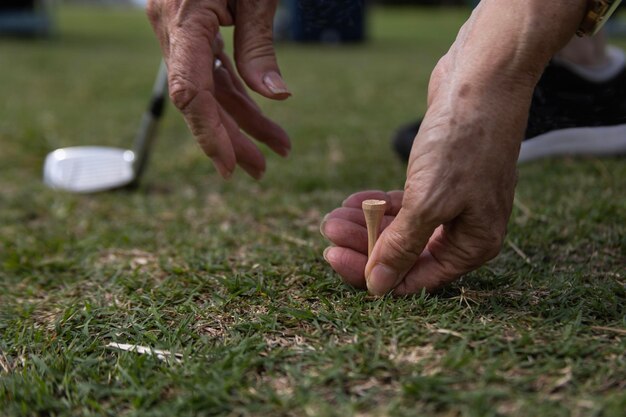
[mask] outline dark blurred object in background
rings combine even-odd
[[[363,42],[366,37],[366,0],[282,0],[275,21],[275,38],[285,40],[291,40],[299,42],[341,43],[350,42]]]
[[[433,6],[455,6],[464,5],[468,4],[468,0],[378,0],[374,2],[376,3],[386,5],[400,5]],[[472,0],[469,1],[473,3]]]
[[[0,3],[0,35],[23,36],[47,36],[52,33],[53,25],[50,9],[50,1],[40,0],[2,0]]]
[[[274,36],[276,40],[289,40],[299,42],[337,43],[352,42],[363,42],[367,37],[367,9],[369,4],[405,6],[460,6],[475,5],[479,0],[281,0],[274,22]]]

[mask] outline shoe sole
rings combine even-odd
[[[626,154],[626,124],[621,125],[562,129],[540,135],[522,142],[518,162],[523,163],[543,158],[568,155],[591,156],[610,156]]]

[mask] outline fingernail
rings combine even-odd
[[[321,235],[326,239],[328,240],[328,238],[325,234],[324,232],[324,228],[326,224],[329,214],[326,214],[323,218],[321,222],[319,230]]]
[[[323,253],[323,257],[326,261],[326,262],[330,263],[330,262],[327,256],[328,252],[333,248],[332,246],[324,249]]]
[[[394,287],[398,278],[398,273],[388,266],[379,263],[375,265],[371,272],[366,278],[367,289],[374,295],[383,295]]]
[[[283,94],[292,95],[288,88],[285,82],[277,72],[272,71],[266,74],[263,79],[263,82],[268,89],[274,94]]]

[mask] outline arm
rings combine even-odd
[[[428,109],[410,156],[404,192],[355,194],[346,200],[343,207],[332,212],[323,224],[323,233],[338,246],[325,251],[325,258],[346,281],[358,286],[366,286],[373,294],[383,294],[393,290],[397,295],[435,289],[482,265],[500,252],[512,206],[516,177],[516,162],[527,119],[533,89],[549,59],[574,35],[586,9],[587,0],[483,0],[460,31],[455,42],[433,71],[429,86]],[[368,261],[358,240],[343,244],[346,233],[355,234],[360,221],[352,210],[365,198],[383,198],[390,202],[384,229]]]

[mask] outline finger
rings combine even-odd
[[[386,192],[375,190],[371,190],[367,191],[364,191],[353,194],[346,199],[342,204],[343,207],[357,208],[361,209],[363,201],[369,199],[385,200],[387,204],[386,214],[395,215],[399,212],[402,206],[403,191],[399,190],[391,191],[386,193]]]
[[[196,14],[190,13],[178,13],[179,24],[170,27],[168,71],[170,97],[173,103],[182,113],[192,133],[196,138],[203,150],[212,160],[221,175],[225,178],[229,178],[234,170],[236,163],[235,153],[231,144],[231,139],[227,132],[219,113],[219,105],[213,96],[213,79],[212,75],[213,57],[210,45],[205,36],[190,36],[189,33],[204,33],[208,36],[215,36],[218,29],[218,23],[217,16],[211,13]]]
[[[183,114],[189,128],[204,152],[213,162],[222,177],[227,179],[231,176],[236,164],[236,158],[232,143],[232,139],[229,135],[218,110],[219,105],[208,90],[198,91],[195,85],[179,81],[185,77],[174,71],[170,78],[170,86],[172,99]],[[181,95],[190,95],[190,99],[181,102]]]
[[[170,13],[167,12],[164,2],[157,0],[148,0],[146,7],[146,14],[159,42],[165,60],[167,61],[169,57],[169,41],[168,26],[167,22],[176,11],[170,9]]]
[[[365,191],[357,192],[347,197],[342,203],[343,207],[357,208],[361,208],[361,205],[364,200],[371,199],[386,200],[389,204],[389,197],[386,192],[378,190],[367,190]]]
[[[235,15],[235,58],[239,72],[246,83],[251,89],[266,97],[276,99],[287,99],[291,94],[281,75],[277,62],[273,45],[273,19],[277,4],[277,0],[268,0],[262,2],[258,0],[238,0]]]
[[[222,50],[215,56],[220,59],[223,65],[231,76],[231,80],[237,91],[247,97],[249,97],[248,91],[238,76],[234,75],[238,73],[233,64],[229,56]],[[254,100],[250,99],[251,103],[260,110],[260,108]]]
[[[373,295],[382,295],[390,291],[398,285],[407,273],[415,264],[436,226],[422,223],[404,207],[392,222],[381,234],[373,250],[366,267],[365,273],[368,289]]]
[[[262,178],[266,168],[264,156],[252,141],[243,134],[235,122],[224,110],[220,109],[220,116],[224,122],[224,125],[232,141],[232,146],[236,156],[237,164],[243,168],[249,175],[258,180]]]
[[[260,109],[248,95],[245,91],[241,92],[234,82],[237,78],[233,73],[229,71],[224,57],[220,58],[222,62],[223,66],[215,70],[214,74],[215,84],[215,94],[216,98],[222,106],[232,117],[241,128],[256,139],[266,144],[277,153],[282,156],[287,156],[291,148],[290,140],[286,132],[278,125],[263,115]]]
[[[449,283],[456,279],[461,275],[452,274],[445,269],[444,265],[426,249],[420,256],[412,269],[407,274],[403,280],[393,290],[393,294],[400,296],[412,294],[418,294],[425,290],[428,292],[432,292]]]
[[[165,60],[169,61],[170,41],[170,35],[178,28],[186,27],[191,29],[186,32],[190,38],[213,39],[207,44],[214,44],[216,40],[223,45],[222,38],[216,39],[219,35],[219,26],[233,25],[233,19],[227,8],[215,1],[187,1],[147,0],[146,13],[149,21],[159,41]],[[203,52],[204,48],[198,51]]]
[[[342,219],[354,223],[363,227],[367,226],[366,225],[365,218],[362,209],[350,208],[345,207],[341,207],[334,210],[325,216],[323,222],[327,221],[331,219]],[[381,228],[385,228],[392,222],[395,217],[390,215],[385,215],[381,223]]]
[[[447,283],[452,281],[458,277],[454,273],[448,266],[441,263],[440,259],[434,256],[431,251],[433,242],[440,241],[443,237],[444,226],[443,225],[436,228],[429,240],[425,248],[414,265],[409,271],[401,282],[393,290],[393,295],[404,295],[420,293],[423,290],[430,292],[434,291]]]
[[[402,281],[394,290],[394,294],[400,295],[418,293],[423,289],[433,291],[456,280],[465,274],[476,269],[497,255],[501,248],[505,233],[506,226],[497,222],[487,225],[482,222],[473,223],[467,213],[448,225],[438,227],[429,241],[424,251],[420,256],[415,265],[407,274]]]
[[[363,254],[347,248],[337,247],[329,247],[324,252],[324,257],[333,269],[341,276],[343,281],[348,284],[357,288],[365,289],[366,285],[363,272],[367,261],[367,256]]]
[[[338,246],[348,248],[367,255],[368,241],[367,231],[365,227],[343,219],[338,218],[334,218],[325,221],[321,230],[323,235],[335,245]]]

